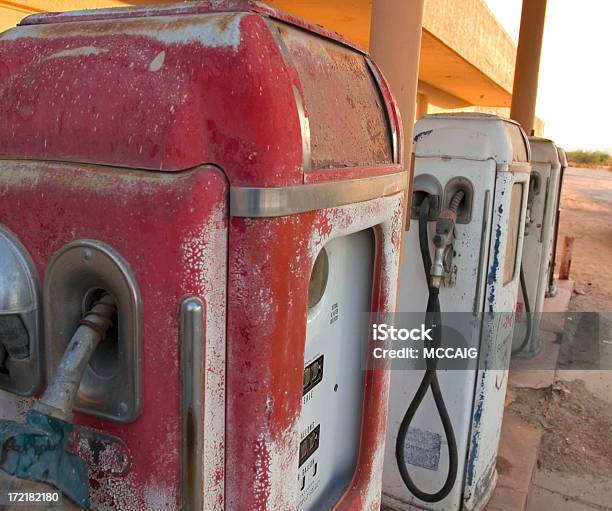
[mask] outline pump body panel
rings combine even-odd
[[[532,319],[531,336],[528,344],[521,353],[533,355],[538,353],[541,347],[539,336],[539,327],[542,316],[546,291],[548,286],[556,219],[558,208],[561,167],[557,149],[552,141],[536,137],[529,137],[532,155],[532,169],[530,177],[529,220],[526,230],[522,258]],[[515,343],[519,344],[525,335],[525,325],[520,325],[515,332]],[[526,313],[522,291],[520,289],[516,310]]]
[[[78,423],[119,438],[128,449],[131,469],[124,473],[111,463],[107,467],[99,460],[91,496],[95,504],[127,509],[158,508],[172,505],[176,499],[179,480],[180,425],[177,419],[180,395],[179,338],[179,305],[182,297],[191,294],[205,298],[210,305],[206,319],[207,344],[206,367],[220,367],[224,360],[225,330],[225,287],[217,275],[227,267],[227,182],[219,170],[206,168],[165,178],[148,172],[136,173],[71,164],[3,161],[0,174],[1,222],[19,235],[32,257],[43,281],[50,258],[66,244],[78,239],[96,239],[113,247],[127,262],[138,283],[143,307],[143,331],[142,356],[145,369],[140,388],[133,389],[143,402],[142,411],[131,425],[94,419],[90,414],[79,414]],[[206,383],[205,400],[209,402],[211,412],[206,419],[206,466],[214,470],[204,474],[212,492],[222,495],[222,485],[215,483],[215,471],[222,467],[223,415],[222,372],[212,372]],[[2,417],[18,419],[28,409],[28,403],[1,392]],[[67,340],[45,338],[43,342],[49,351],[55,342]],[[110,448],[103,454],[111,458],[121,451]]]
[[[560,165],[558,185],[556,195],[556,211],[553,226],[552,245],[550,255],[551,263],[549,264],[548,277],[548,287],[546,291],[546,297],[554,297],[557,293],[555,282],[556,262],[556,255],[558,243],[558,235],[561,213],[561,209],[563,189],[563,180],[568,164],[566,154],[564,149],[558,146],[557,149]]]
[[[406,179],[402,167],[401,122],[386,83],[367,55],[332,34],[256,3],[227,1],[33,16],[0,38],[0,226],[15,235],[33,261],[34,280],[42,282],[41,310],[52,311],[39,335],[47,384],[82,312],[101,289],[119,300],[114,341],[95,352],[78,393],[74,449],[89,466],[91,507],[110,509],[255,509],[370,509],[379,505],[389,377],[384,371],[364,371],[356,358],[344,365],[343,352],[357,353],[367,345],[369,316],[394,310]],[[0,419],[20,420],[37,396],[20,397],[7,387],[0,391]],[[315,261],[324,250],[328,257],[326,279],[316,279]],[[338,433],[350,430],[340,456],[329,457]],[[107,400],[111,388],[125,391],[125,399]],[[322,359],[321,373],[311,364]],[[306,390],[305,368],[312,377]],[[320,298],[310,304],[319,285]]]
[[[439,296],[443,322],[452,323],[467,345],[478,350],[477,359],[464,363],[460,369],[438,370],[438,378],[457,441],[458,471],[452,491],[440,501],[431,503],[421,501],[411,494],[400,477],[395,452],[399,426],[425,372],[410,361],[400,369],[392,371],[388,429],[383,487],[383,502],[392,509],[400,511],[416,507],[435,510],[480,509],[485,505],[495,484],[495,463],[502,418],[512,335],[514,305],[517,293],[527,194],[529,150],[526,138],[518,125],[493,116],[457,114],[424,116],[416,125],[414,142],[415,170],[411,226],[404,240],[404,254],[397,311],[406,314],[409,321],[415,321],[427,309],[428,279],[425,275],[419,246],[418,211],[413,205],[425,195],[440,194],[441,210],[450,203],[450,196],[460,188],[466,190],[465,201],[458,211],[453,248],[452,270],[443,280]],[[448,473],[449,459],[444,433],[432,395],[428,391],[408,431],[404,447],[409,462],[408,471],[418,487],[433,494],[442,487]],[[428,225],[430,240],[435,230],[435,223],[430,215]]]

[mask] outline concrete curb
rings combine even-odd
[[[563,332],[563,314],[559,314],[542,325],[543,347],[541,353],[530,359],[519,359],[517,363],[513,363],[509,374],[506,407],[503,420],[497,462],[498,482],[491,498],[485,509],[489,511],[522,511],[526,509],[529,489],[535,473],[542,434],[542,430],[527,423],[508,409],[508,405],[514,400],[515,388],[540,388],[548,386],[554,382],[556,363],[559,352],[559,345],[555,343],[557,334]],[[556,281],[558,291],[555,297],[547,298],[544,306],[545,312],[565,313],[568,309],[574,286],[573,280]]]

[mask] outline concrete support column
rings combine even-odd
[[[372,7],[370,41],[370,52],[374,60],[381,69],[389,83],[399,108],[402,120],[405,144],[405,165],[409,167],[410,161],[412,136],[415,117],[417,86],[423,10],[423,0],[372,0]]]
[[[417,96],[416,116],[416,120],[417,120],[424,116],[428,113],[429,102],[429,98],[426,94],[418,93]]]
[[[538,83],[538,79],[547,0],[523,0],[519,38],[516,61],[510,117],[520,123],[526,133],[530,136],[534,125]]]

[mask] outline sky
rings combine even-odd
[[[548,0],[540,70],[536,115],[545,121],[545,135],[566,149],[606,150],[612,154],[612,0]],[[518,40],[522,0],[484,0],[514,41]]]

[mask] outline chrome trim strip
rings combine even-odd
[[[237,217],[277,217],[318,210],[360,202],[395,194],[405,189],[407,185],[407,172],[399,172],[391,174],[366,178],[299,185],[277,188],[231,187],[230,192],[230,216]]]
[[[381,98],[385,107],[385,111],[388,125],[391,133],[393,159],[394,163],[399,163],[399,148],[397,128],[393,121],[393,117],[384,98],[383,89],[383,80],[378,69],[374,64],[369,57],[365,56],[365,60],[377,84]]]
[[[550,188],[550,184],[551,180],[548,176],[546,179],[546,185],[544,189],[545,193],[542,219],[542,224],[545,225],[545,220],[547,217],[547,209],[549,206],[549,202],[552,191]],[[543,235],[545,230],[543,226],[540,230],[539,243],[543,243]]]
[[[304,172],[312,169],[311,148],[311,138],[309,120],[305,113],[302,95],[296,85],[292,85],[300,126],[302,142],[302,164]],[[293,59],[283,39],[279,29],[274,20],[266,17],[265,20],[270,32],[278,47],[284,62],[288,65],[294,67]]]
[[[268,17],[264,17],[264,20],[270,31],[279,49],[285,63],[289,65],[293,65],[293,61],[286,45],[283,40],[279,29],[277,25],[277,20],[274,20]]]
[[[309,120],[305,113],[305,111],[301,94],[297,87],[294,84],[292,87],[296,103],[301,132],[302,144],[302,165],[305,172],[312,168],[311,145],[311,138]]]
[[[487,270],[485,267],[485,260],[488,244],[486,238],[490,228],[490,224],[491,212],[490,213],[491,191],[486,189],[484,202],[480,250],[478,268],[479,268],[476,285],[476,290],[473,308],[473,313],[476,317],[482,310],[483,305],[481,305],[482,295],[482,286],[483,274],[487,274]]]
[[[203,415],[202,410],[203,392],[204,320],[204,305],[200,297],[190,296],[183,300],[180,309],[181,391],[180,411],[181,417],[181,477],[182,494],[181,510],[186,511],[203,511]]]

